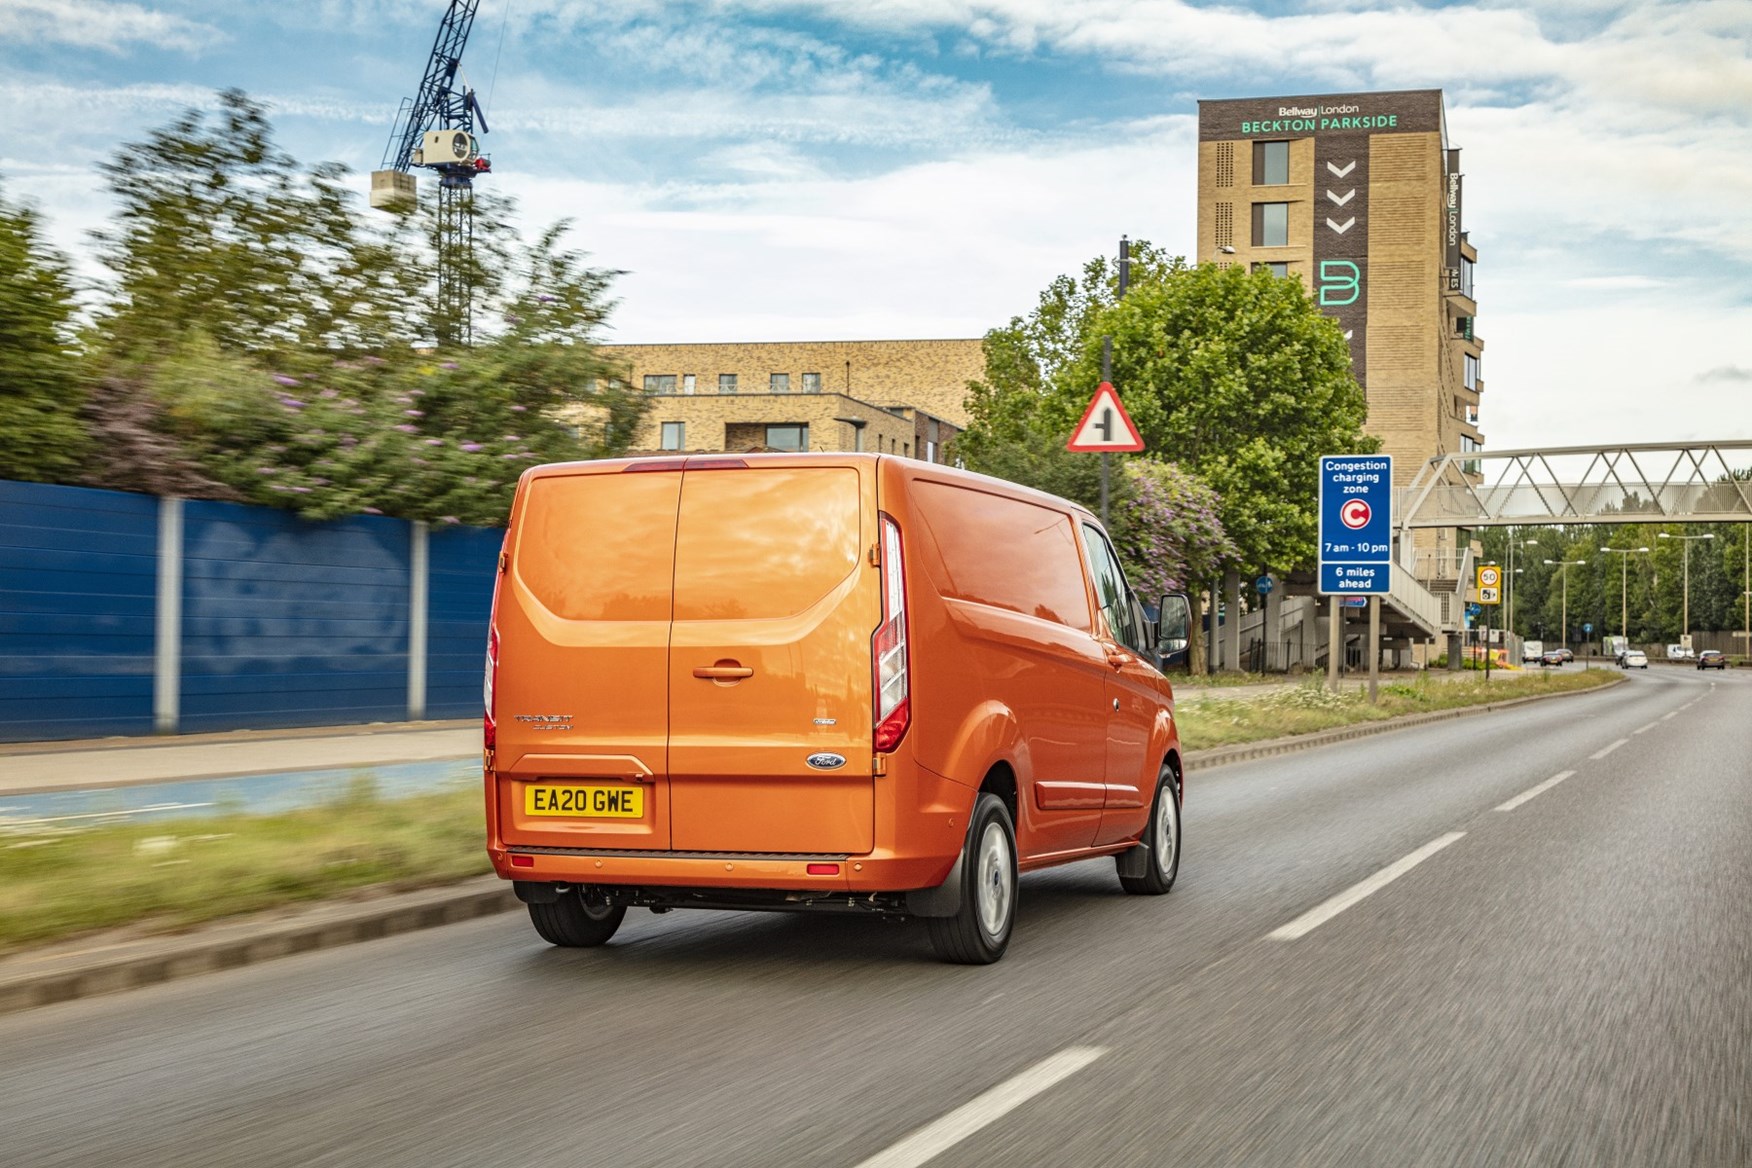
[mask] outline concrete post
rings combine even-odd
[[[178,731],[180,720],[180,653],[183,565],[183,518],[184,500],[178,497],[164,497],[159,499],[156,586],[154,692],[153,705],[155,733],[173,734]]]
[[[1227,619],[1224,628],[1224,668],[1231,670],[1242,669],[1241,646],[1241,628],[1240,575],[1237,569],[1231,568],[1224,573],[1224,600],[1227,611]]]
[[[428,612],[429,578],[429,525],[424,521],[415,521],[410,525],[409,632],[407,663],[407,716],[410,721],[422,720],[426,717],[429,619]]]

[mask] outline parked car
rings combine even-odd
[[[918,918],[943,960],[974,965],[998,960],[1012,937],[1019,871],[1107,856],[1125,893],[1159,896],[1174,885],[1180,856],[1181,756],[1170,685],[1158,665],[1186,647],[1187,598],[1165,595],[1152,628],[1099,521],[1081,505],[993,478],[910,459],[863,454],[748,454],[602,460],[531,468],[519,483],[498,565],[486,663],[486,851],[549,944],[582,948],[607,943],[629,907],[838,912]]]
[[[1710,649],[1701,651],[1697,660],[1697,668],[1700,670],[1713,668],[1724,671],[1727,667],[1727,658],[1721,651]]]
[[[1646,654],[1640,650],[1632,649],[1626,651],[1622,658],[1621,667],[1625,669],[1636,668],[1646,669],[1650,666]]]

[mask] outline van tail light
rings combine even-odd
[[[499,635],[495,626],[490,628],[485,663],[483,690],[484,709],[483,732],[483,745],[485,750],[493,750],[496,746],[496,709],[495,696],[500,647]]]
[[[881,594],[883,622],[873,634],[872,647],[875,717],[873,744],[875,752],[890,752],[900,744],[910,726],[910,684],[906,621],[906,600],[901,530],[891,517],[883,513],[880,517],[881,541]]]

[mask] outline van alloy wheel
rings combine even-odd
[[[1126,892],[1135,895],[1161,895],[1170,891],[1176,879],[1182,838],[1181,811],[1175,773],[1170,767],[1164,765],[1151,808],[1149,823],[1143,837],[1149,846],[1149,860],[1141,875],[1126,876],[1126,856],[1119,857],[1120,882]]]
[[[997,822],[986,824],[979,850],[977,896],[980,924],[987,937],[996,940],[1007,932],[1015,891],[1015,864],[1002,828]]]
[[[992,793],[978,795],[960,866],[959,906],[953,916],[924,918],[933,948],[941,960],[961,964],[991,964],[1003,956],[1013,930],[1018,897],[1018,866],[1013,822],[1006,804]]]

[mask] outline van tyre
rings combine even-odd
[[[606,943],[617,931],[626,913],[626,906],[611,906],[605,903],[591,904],[585,900],[581,890],[574,887],[563,893],[552,903],[527,905],[534,928],[542,939],[555,946],[570,947],[595,947]]]
[[[933,948],[940,960],[961,964],[989,964],[1001,959],[1007,947],[1015,919],[1018,884],[1018,872],[1014,826],[1006,805],[996,795],[981,793],[976,802],[961,874],[960,907],[952,917],[925,918]]]
[[[1171,768],[1164,766],[1152,805],[1144,841],[1150,848],[1142,876],[1128,876],[1124,874],[1124,862],[1122,856],[1120,881],[1125,892],[1134,895],[1163,895],[1171,890],[1177,876],[1181,847],[1181,812],[1175,775]]]

